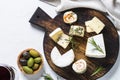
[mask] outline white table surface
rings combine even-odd
[[[17,63],[17,58],[20,52],[25,49],[29,48],[33,48],[37,50],[43,54],[44,55],[43,47],[44,29],[40,28],[39,28],[36,26],[32,26],[29,22],[29,20],[39,5],[39,7],[40,7],[46,12],[53,18],[55,17],[57,13],[55,11],[55,7],[51,6],[39,1],[40,0],[0,0],[0,63],[3,63],[11,65],[15,67],[18,71],[19,76],[19,80],[39,80],[40,76],[41,75],[37,76],[36,75],[32,76],[27,76],[22,74],[18,68]],[[99,79],[97,80],[120,80],[119,78],[120,72],[120,56],[119,54],[117,61],[113,67],[106,75]],[[44,70],[48,73],[53,77],[54,77],[54,80],[58,80],[56,78],[57,76],[52,70],[47,63],[45,59],[44,66]]]

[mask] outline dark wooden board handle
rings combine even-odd
[[[31,23],[39,26],[44,28],[48,31],[52,32],[53,30],[59,26],[53,19],[40,8],[38,7],[37,9],[29,21]]]

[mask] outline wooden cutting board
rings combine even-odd
[[[82,8],[70,9],[73,11],[78,15],[78,19],[76,23],[73,24],[81,25],[85,27],[85,21],[92,19],[95,16],[99,18],[105,25],[105,27],[102,31],[104,38],[106,50],[106,54],[107,54],[106,58],[101,59],[93,58],[86,57],[85,54],[86,45],[88,37],[90,37],[94,35],[96,35],[96,33],[89,33],[85,32],[85,36],[83,38],[79,37],[74,37],[75,42],[76,42],[74,51],[75,55],[75,61],[81,58],[85,59],[86,60],[88,65],[87,70],[84,74],[78,74],[73,71],[71,67],[72,63],[70,66],[64,68],[60,68],[54,65],[50,57],[51,51],[55,45],[60,51],[62,55],[63,54],[70,49],[71,49],[71,44],[66,48],[68,49],[64,49],[55,43],[49,36],[50,33],[54,30],[59,27],[64,31],[64,33],[68,34],[70,26],[69,24],[65,24],[63,21],[63,16],[64,12],[60,13],[53,19],[48,16],[42,9],[38,8],[33,15],[30,20],[30,23],[35,24],[39,26],[44,28],[45,30],[45,34],[43,46],[44,46],[44,53],[47,60],[50,66],[56,73],[65,78],[68,80],[95,80],[100,77],[104,75],[111,69],[115,62],[117,58],[119,49],[119,39],[118,34],[114,26],[110,20],[102,13],[98,11],[91,9],[86,8]],[[98,66],[103,66],[104,68],[105,69],[101,71],[97,74],[93,76],[90,76]]]

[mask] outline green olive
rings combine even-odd
[[[28,74],[32,74],[33,72],[33,70],[27,66],[23,66],[22,69],[23,67],[24,72]]]
[[[29,51],[29,52],[31,56],[37,58],[35,57],[39,57],[39,53],[35,50],[33,49]]]
[[[34,59],[32,57],[28,59],[27,64],[28,67],[32,67],[34,63]]]
[[[40,63],[42,60],[42,58],[40,57],[38,57],[34,59],[35,64],[36,63]]]
[[[37,70],[39,68],[39,64],[34,64],[32,68],[33,70]]]

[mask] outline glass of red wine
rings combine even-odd
[[[16,69],[14,67],[4,64],[0,64],[0,80],[18,80],[18,75]]]

